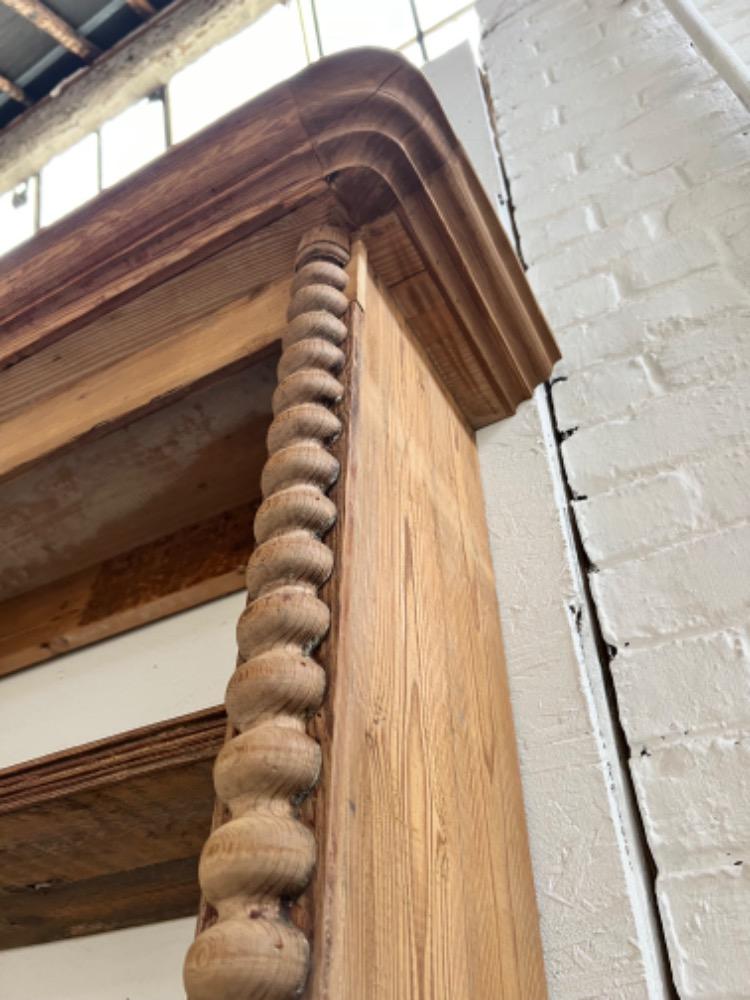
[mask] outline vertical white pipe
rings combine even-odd
[[[739,98],[747,109],[750,110],[750,70],[747,65],[737,54],[730,44],[726,42],[699,11],[691,0],[664,0],[664,4],[682,26],[693,41],[696,47]]]

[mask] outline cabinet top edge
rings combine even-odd
[[[324,59],[240,107],[191,138],[170,148],[163,156],[5,256],[0,269],[0,368],[8,367],[109,310],[326,192],[335,196],[339,218],[332,221],[355,229],[395,211],[429,274],[458,320],[447,336],[466,340],[497,395],[496,418],[510,414],[548,375],[559,353],[517,258],[488,199],[425,76],[403,57],[386,49],[353,49]]]

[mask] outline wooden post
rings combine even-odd
[[[312,873],[316,850],[313,834],[298,818],[298,805],[319,777],[320,747],[305,731],[306,718],[319,707],[325,688],[325,671],[311,656],[329,628],[329,608],[316,594],[332,572],[332,552],[322,540],[336,519],[336,508],[325,494],[338,477],[339,466],[328,447],[342,429],[331,407],[340,400],[344,389],[337,376],[344,364],[345,325],[348,239],[342,231],[322,226],[304,236],[299,248],[268,441],[269,457],[261,477],[263,500],[255,519],[256,548],[246,570],[249,603],[238,624],[239,663],[227,689],[227,715],[236,735],[228,741],[216,760],[214,780],[217,797],[227,808],[231,818],[213,831],[201,855],[199,877],[204,896],[217,913],[217,920],[198,935],[185,960],[185,986],[190,1000],[283,1000],[297,995],[307,976],[309,947],[305,935],[288,920],[288,903],[304,889]]]
[[[440,383],[390,297],[360,262],[350,346],[350,402],[343,476],[337,487],[336,571],[328,586],[334,620],[322,651],[329,668],[329,689],[314,730],[323,749],[322,779],[313,797],[318,860],[312,888],[313,960],[305,998],[315,1000],[543,1000],[546,991],[516,751],[474,435]]]

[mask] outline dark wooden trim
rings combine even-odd
[[[210,825],[213,802],[211,771],[213,758],[223,742],[226,721],[223,708],[216,707],[87,744],[0,771],[0,948],[9,948],[193,914],[198,906],[197,863],[199,851]]]
[[[362,48],[325,59],[249,103],[38,236],[7,257],[0,285],[0,314],[3,318],[0,364],[9,365],[126,300],[267,224],[328,187],[339,203],[343,221],[361,226],[395,210],[456,323],[438,323],[417,333],[444,383],[474,427],[509,414],[549,374],[557,349],[496,216],[423,75],[399,55]]]

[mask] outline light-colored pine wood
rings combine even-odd
[[[314,1000],[539,1000],[546,994],[514,736],[474,438],[385,293],[370,279],[365,295],[366,309],[352,329],[351,411],[344,480],[333,495],[341,511],[336,533],[336,573],[329,585],[333,630],[320,654],[330,663],[329,693],[312,729],[323,747],[322,776],[313,811],[320,852],[312,892],[313,962],[305,997]]]
[[[101,433],[126,418],[131,419],[217,374],[249,359],[271,346],[283,334],[285,309],[289,294],[289,281],[278,281],[254,295],[239,300],[154,345],[105,368],[41,401],[34,408],[32,421],[24,411],[0,425],[0,477],[20,470],[31,463],[95,431]]]
[[[299,818],[299,804],[319,777],[320,748],[305,731],[306,718],[320,705],[325,685],[324,668],[311,656],[329,628],[329,609],[317,594],[332,572],[332,551],[323,540],[336,518],[336,507],[326,495],[339,474],[339,465],[329,446],[341,434],[341,422],[332,409],[345,392],[340,378],[346,337],[348,234],[330,227],[318,227],[302,238],[297,257],[268,439],[269,456],[260,479],[264,499],[255,518],[256,547],[247,566],[248,605],[237,626],[239,662],[227,689],[228,740],[215,762],[214,779],[217,797],[229,813],[216,809],[217,823],[202,852],[198,878],[206,901],[216,913],[215,923],[203,919],[185,962],[184,979],[189,1000],[292,1000],[306,981],[309,950],[306,936],[288,919],[288,901],[299,895],[309,880],[315,858],[315,835]]]
[[[199,324],[210,326],[212,315],[233,303],[251,297],[277,280],[288,278],[297,245],[302,233],[330,217],[336,205],[331,195],[322,195],[180,273],[167,279],[81,328],[65,335],[49,346],[0,371],[0,423],[122,360]]]

